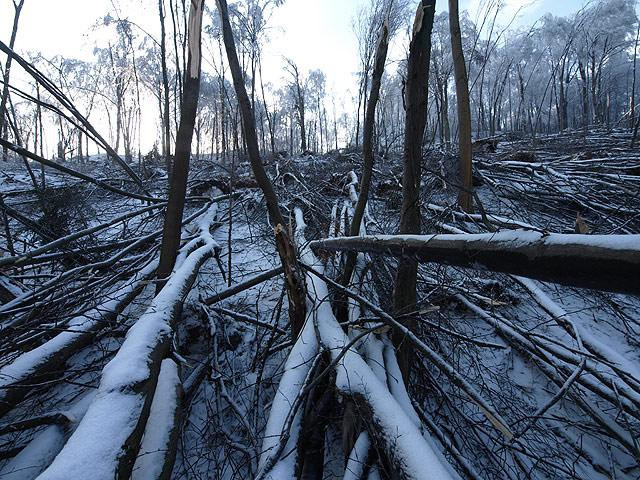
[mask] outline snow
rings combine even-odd
[[[304,326],[286,361],[283,374],[274,397],[268,421],[266,425],[259,464],[259,470],[263,470],[275,453],[280,442],[280,436],[284,432],[291,408],[308,376],[314,361],[318,354],[319,348],[312,319],[312,310],[310,309]],[[283,461],[278,462],[277,468],[271,471],[270,477],[274,479],[279,478],[293,478],[293,473],[295,469],[295,455],[290,455]],[[286,451],[295,446],[298,438],[296,434],[300,427],[300,412],[297,412],[291,428],[293,432],[288,441]]]
[[[33,440],[0,470],[0,478],[4,480],[30,480],[36,478],[51,462],[64,445],[67,435],[67,430],[74,428],[73,424],[65,428],[59,425],[52,425],[45,428],[35,436]],[[82,396],[65,414],[74,422],[83,416],[94,397],[94,391]]]
[[[424,439],[420,430],[383,383],[361,357],[352,347],[345,351],[350,341],[336,320],[328,300],[329,294],[325,282],[307,273],[306,277],[308,294],[315,297],[315,306],[312,310],[314,322],[323,346],[330,352],[333,360],[338,362],[336,366],[336,386],[344,395],[364,398],[372,411],[373,421],[380,429],[381,438],[385,443],[392,462],[400,469],[406,478],[414,478],[449,479],[454,478],[450,468],[442,463],[440,457]],[[319,262],[307,246],[301,250],[301,261],[319,270]],[[296,208],[296,233],[300,241],[304,234],[304,224],[301,211]],[[298,244],[304,245],[305,241]]]
[[[170,441],[170,434],[175,425],[175,420],[179,405],[178,401],[177,390],[180,386],[180,379],[177,365],[172,359],[165,359],[162,363],[157,385],[143,439],[141,443],[140,451],[136,460],[132,474],[132,480],[143,480],[160,478],[164,464],[165,457]]]
[[[52,425],[47,427],[41,432],[15,457],[0,471],[0,478],[4,480],[30,480],[36,478],[47,466],[64,445],[66,436],[63,428],[58,425]]]
[[[347,464],[345,468],[345,474],[342,480],[358,480],[362,478],[371,445],[371,441],[368,432],[364,431],[359,434],[359,435],[347,461]]]
[[[640,366],[624,357],[613,348],[598,339],[585,329],[577,322],[572,320],[571,316],[536,285],[535,281],[518,276],[514,277],[524,286],[528,289],[537,301],[556,319],[570,323],[573,329],[578,332],[580,340],[586,345],[588,350],[600,354],[602,358],[611,362],[624,372],[634,378],[635,382],[640,382]],[[630,392],[632,396],[637,397],[636,392]]]

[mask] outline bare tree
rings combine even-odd
[[[163,88],[162,107],[163,135],[163,144],[162,148],[170,184],[171,181],[171,160],[170,156],[171,150],[170,120],[169,105],[169,86],[167,64],[165,21],[164,4],[164,0],[158,0],[159,16],[161,28],[160,47],[160,52],[162,72],[162,84]]]
[[[287,66],[286,68],[291,77],[290,88],[294,98],[295,102],[294,106],[297,114],[301,138],[301,148],[302,152],[307,151],[307,138],[305,116],[305,88],[302,82],[298,66],[290,59],[286,59]]]
[[[373,75],[371,81],[371,88],[363,128],[363,170],[360,183],[360,191],[352,220],[350,236],[359,236],[369,194],[374,162],[374,128],[376,108],[380,94],[381,82],[387,56],[389,37],[389,31],[388,22],[385,21],[381,28],[375,58]],[[356,262],[356,253],[350,253],[347,258],[343,274],[343,284],[349,284]]]
[[[469,213],[473,211],[472,192],[472,156],[471,133],[471,116],[467,73],[461,38],[458,5],[458,0],[449,0],[449,22],[451,35],[451,47],[452,47],[458,116],[459,156],[460,175],[459,180],[460,184],[459,189],[458,201],[460,208]]]
[[[419,196],[421,179],[422,143],[427,117],[428,82],[432,31],[435,12],[435,0],[422,0],[418,6],[414,23],[407,66],[405,130],[402,187],[403,197],[399,230],[401,234],[420,233],[421,227],[420,201]],[[394,311],[398,314],[407,314],[414,309],[416,303],[417,261],[409,257],[400,259],[393,294]],[[398,361],[405,380],[408,380],[411,356],[411,348],[401,331],[394,331],[394,341],[398,349]],[[403,322],[409,328],[414,327],[415,320],[405,315]]]
[[[10,71],[13,57],[8,54],[4,69],[2,96],[0,102],[0,137],[6,138],[6,127],[5,116],[7,112],[6,108],[9,90]],[[9,48],[13,51],[15,43],[20,15],[24,4],[24,0],[20,0],[17,4],[15,0],[12,0],[14,7],[14,16],[13,23],[9,45]],[[7,151],[5,148],[3,156],[5,161],[7,160]]]
[[[200,88],[201,60],[201,31],[204,0],[191,0],[191,9],[187,67],[184,72],[184,87],[180,123],[176,138],[175,158],[172,170],[168,204],[166,209],[160,260],[157,272],[158,279],[166,279],[173,269],[180,242],[181,230],[189,168],[189,162]],[[164,282],[158,282],[158,292],[162,287]]]
[[[218,0],[218,9],[221,17],[223,37],[229,65],[231,72],[240,110],[242,115],[243,127],[249,158],[256,180],[264,195],[270,217],[275,226],[276,246],[284,269],[288,295],[292,337],[296,338],[302,329],[305,319],[306,304],[304,280],[299,269],[294,245],[285,228],[285,222],[280,210],[277,196],[260,158],[254,113],[247,93],[241,68],[238,59],[226,0]]]

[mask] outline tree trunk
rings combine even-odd
[[[234,40],[229,18],[228,9],[226,0],[218,0],[218,9],[221,17],[223,38],[239,106],[242,116],[243,126],[249,158],[255,178],[263,193],[271,220],[275,225],[276,246],[284,269],[289,303],[289,313],[292,337],[296,339],[304,324],[306,311],[306,302],[304,278],[298,267],[295,249],[292,241],[287,232],[284,221],[278,205],[278,199],[268,176],[260,159],[254,114],[247,94],[241,69],[238,59]]]
[[[417,235],[337,238],[311,242],[310,247],[333,251],[353,251],[388,254],[404,258],[410,257],[417,262],[433,262],[469,268],[507,273],[571,286],[639,295],[640,285],[637,281],[637,273],[640,269],[640,235],[570,235],[542,233],[530,231],[506,231],[486,234],[463,234]]]
[[[161,28],[160,46],[161,54],[162,77],[163,93],[162,108],[163,134],[163,155],[167,171],[169,185],[171,183],[171,146],[170,126],[169,85],[166,58],[166,39],[165,18],[163,0],[158,0],[159,15]]]
[[[634,44],[633,65],[632,76],[633,74],[632,83],[632,87],[630,111],[630,117],[629,128],[633,129],[635,122],[635,102],[636,80],[637,52],[638,44],[640,38],[640,23],[637,29],[636,36]]]
[[[403,170],[403,198],[399,232],[403,234],[420,233],[421,227],[420,200],[419,196],[421,177],[422,143],[427,117],[428,81],[431,46],[431,35],[435,11],[435,0],[421,0],[417,10],[410,47],[407,67],[405,128]],[[410,258],[403,258],[399,263],[393,296],[395,314],[405,314],[414,310],[416,303],[417,262]],[[398,350],[398,361],[406,384],[408,384],[412,351],[410,344],[404,338],[404,334],[394,330],[393,340]],[[410,329],[415,328],[415,319],[404,316],[404,325]]]
[[[3,84],[2,97],[0,101],[0,137],[6,138],[6,132],[5,115],[7,110],[6,106],[9,92],[10,71],[13,57],[8,54],[4,69]],[[20,0],[17,6],[14,2],[15,10],[12,31],[10,39],[9,48],[13,51],[17,34],[18,25],[20,16],[24,2],[24,0]],[[7,162],[7,150],[6,147],[3,151],[3,159]]]
[[[458,120],[460,167],[460,187],[458,198],[458,204],[462,210],[469,213],[473,212],[472,189],[472,154],[471,131],[471,118],[468,83],[466,67],[462,45],[462,40],[459,21],[458,0],[449,0],[449,20],[451,43],[453,58],[458,116]]]
[[[170,274],[174,266],[181,235],[181,227],[189,168],[189,162],[200,88],[201,46],[201,29],[204,0],[192,0],[192,5],[189,22],[189,44],[187,66],[184,73],[184,92],[179,129],[176,137],[175,156],[172,172],[172,180],[170,185],[168,202],[163,229],[163,235],[159,265],[157,275],[160,280],[157,285],[157,291],[161,290],[164,285],[164,281]]]
[[[363,170],[360,183],[360,190],[350,229],[350,236],[358,236],[361,232],[361,227],[368,198],[374,162],[374,150],[373,146],[374,136],[374,125],[376,108],[379,98],[382,77],[384,70],[388,50],[389,32],[388,26],[385,22],[382,27],[376,53],[370,93],[363,126]],[[349,284],[355,267],[357,255],[355,252],[347,255],[342,281],[343,286]]]

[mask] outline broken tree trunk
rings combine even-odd
[[[304,326],[306,306],[304,277],[299,270],[294,245],[285,228],[285,223],[279,208],[277,195],[260,159],[258,140],[256,130],[254,113],[245,87],[244,80],[237,54],[226,0],[218,0],[218,8],[222,23],[222,30],[225,47],[241,114],[248,155],[255,178],[264,195],[269,215],[275,226],[276,247],[281,260],[285,275],[285,281],[287,288],[292,337],[296,339]]]
[[[435,0],[422,0],[418,7],[414,23],[407,67],[405,131],[402,187],[403,193],[399,233],[404,234],[419,234],[421,230],[420,202],[419,198],[421,178],[422,143],[427,117],[428,80],[431,46],[431,35],[435,11]],[[414,259],[406,257],[399,262],[393,295],[394,310],[398,314],[404,314],[413,311],[416,303],[417,263]],[[394,332],[394,342],[398,348],[398,360],[404,379],[408,384],[408,378],[411,353],[410,345],[399,332]],[[413,328],[415,320],[410,317],[404,317],[406,327]]]
[[[477,269],[484,269],[573,286],[622,293],[640,294],[640,285],[637,281],[640,270],[640,235],[599,235],[549,234],[523,230],[483,234],[458,234],[379,236],[338,238],[311,242],[311,247],[333,251],[357,251],[388,254],[404,258],[410,258],[417,262],[434,262]]]
[[[197,111],[200,88],[201,56],[201,35],[204,0],[192,1],[189,20],[189,47],[187,65],[185,72],[183,97],[179,129],[176,138],[175,157],[172,169],[168,203],[165,215],[162,244],[157,276],[160,281],[157,286],[159,292],[164,284],[164,280],[171,272],[174,266],[178,249],[180,244],[181,227],[185,201],[191,151],[191,146]]]

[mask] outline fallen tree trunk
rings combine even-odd
[[[73,115],[77,122],[72,122],[76,126],[83,129],[85,133],[89,136],[99,145],[104,148],[107,153],[145,193],[147,193],[141,179],[132,169],[104,139],[82,114],[77,109],[68,97],[52,82],[35,67],[23,58],[0,40],[0,50],[8,56],[13,58],[21,67],[41,85],[62,105]]]
[[[549,234],[527,231],[507,231],[488,234],[459,234],[376,236],[328,239],[312,242],[310,247],[332,251],[360,251],[415,258],[420,262],[433,262],[451,265],[513,274],[570,286],[622,293],[640,294],[640,285],[637,281],[640,270],[640,235],[579,235]]]
[[[182,385],[176,363],[170,359],[165,359],[162,363],[148,421],[138,455],[131,476],[132,480],[153,480],[170,479],[175,459],[177,443],[179,434],[179,423],[182,392]]]

